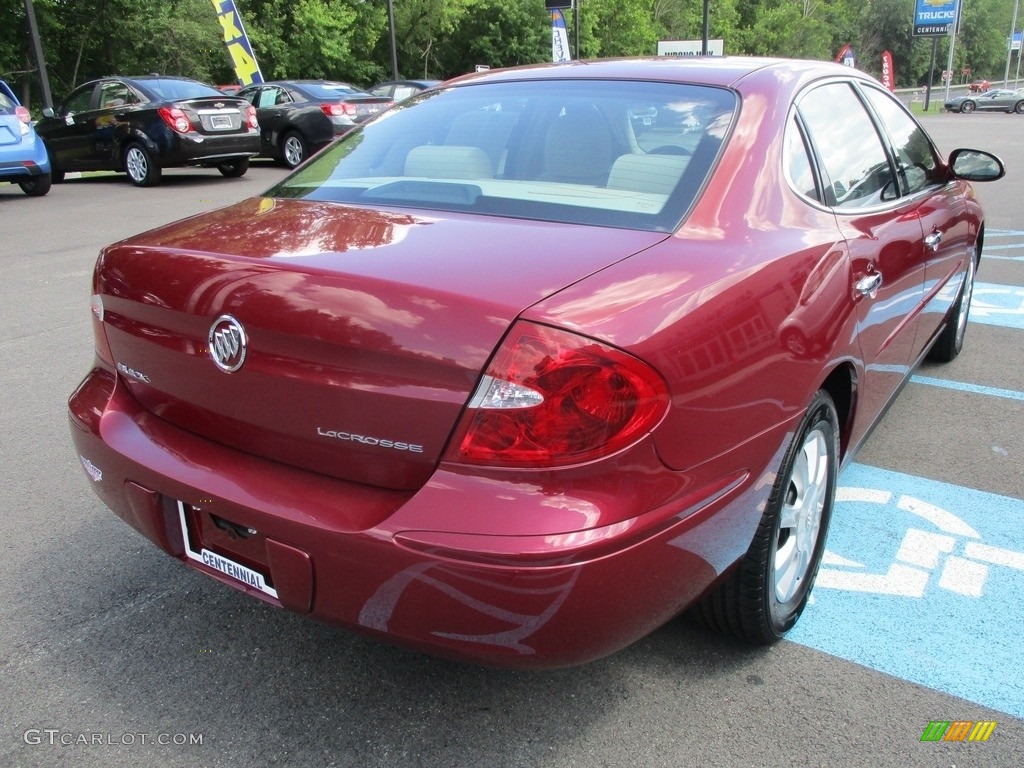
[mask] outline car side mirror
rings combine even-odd
[[[42,111],[43,115],[48,118],[55,118],[56,114],[53,108],[49,107],[45,107]]]
[[[1001,160],[994,155],[985,151],[961,148],[953,151],[950,155],[948,165],[955,177],[969,181],[981,182],[998,180],[1005,175],[1005,168]]]

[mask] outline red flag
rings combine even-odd
[[[891,91],[895,91],[895,75],[892,54],[887,50],[882,52],[882,76],[881,78],[883,85]]]

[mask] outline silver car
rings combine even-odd
[[[1013,90],[1005,89],[997,89],[982,93],[971,93],[951,98],[944,103],[945,111],[968,113],[977,111],[1000,111],[1010,113],[1024,114],[1024,89]]]

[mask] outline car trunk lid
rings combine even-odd
[[[430,476],[488,358],[516,316],[537,301],[603,267],[665,238],[663,234],[461,215],[437,215],[352,208],[336,204],[257,198],[112,245],[103,252],[96,273],[107,339],[121,378],[143,407],[182,428],[248,452],[332,476],[398,489],[415,489]],[[244,341],[245,359],[235,372],[226,373],[211,359],[211,343],[223,351]],[[238,321],[242,335],[227,327],[225,316]]]

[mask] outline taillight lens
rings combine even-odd
[[[339,103],[322,103],[321,106],[322,111],[328,116],[343,116],[345,113],[344,106]]]
[[[20,134],[24,136],[28,134],[30,129],[31,117],[29,110],[23,106],[20,105],[15,107],[15,114],[19,121]]]
[[[174,130],[180,133],[188,133],[194,129],[184,111],[176,107],[159,107],[158,112],[162,119]]]
[[[465,463],[515,467],[548,467],[585,462],[617,452],[639,440],[659,423],[668,407],[668,391],[665,382],[653,368],[629,354],[586,337],[522,321],[514,327],[493,358],[457,428],[449,455],[450,460]]]
[[[114,366],[113,356],[107,340],[103,323],[104,319],[104,308],[101,294],[93,294],[91,297],[91,302],[93,329],[95,350],[98,357],[112,367]]]
[[[251,105],[247,107],[246,118],[248,125],[251,129],[257,129],[259,128],[256,109]]]

